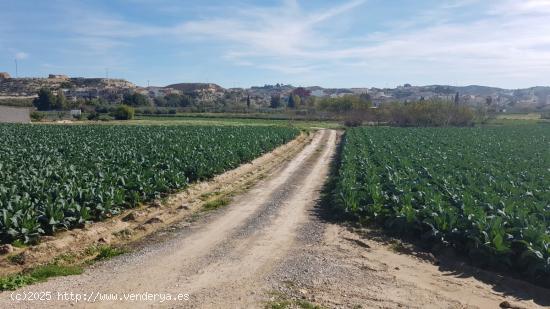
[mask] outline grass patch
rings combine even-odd
[[[46,265],[37,267],[32,270],[29,274],[30,276],[38,281],[45,281],[46,279],[51,277],[66,276],[82,274],[83,272],[83,268],[78,266],[67,266],[52,264],[48,264]]]
[[[400,253],[405,252],[406,248],[402,242],[397,240],[392,240],[389,247],[391,247],[389,248],[395,252]]]
[[[268,309],[282,309],[289,308],[292,306],[292,302],[287,300],[280,300],[276,301],[271,301],[267,304],[265,308]]]
[[[85,256],[68,253],[57,256],[52,263],[32,268],[17,274],[6,276],[0,276],[0,291],[13,290],[32,284],[45,281],[49,278],[54,277],[75,275],[82,274],[84,270],[82,266],[95,261],[105,260],[126,253],[126,249],[114,247],[108,245],[90,246],[85,252]],[[22,258],[22,254],[19,254],[8,257],[8,260],[13,263],[18,263]],[[88,262],[81,262],[86,259],[86,256],[94,258]]]
[[[324,307],[317,305],[306,300],[300,299],[288,299],[287,296],[282,293],[275,291],[268,293],[273,296],[272,300],[267,302],[265,308],[268,309],[279,309],[292,308],[315,309],[324,309]]]
[[[209,199],[213,196],[218,194],[221,192],[214,191],[213,192],[209,192],[201,194],[199,197],[199,198],[201,201],[205,201]]]
[[[46,281],[48,278],[62,276],[77,275],[83,273],[83,269],[78,266],[66,266],[54,264],[46,264],[48,265],[39,266],[23,273],[2,277],[0,277],[0,291],[13,290],[31,284],[39,282]]]
[[[320,306],[312,303],[308,301],[304,300],[296,300],[295,303],[298,307],[305,309],[322,309],[324,308]]]
[[[111,234],[115,236],[115,237],[128,239],[132,237],[133,232],[129,229],[124,229],[120,231]]]
[[[223,198],[218,198],[207,202],[203,204],[203,209],[208,210],[213,210],[227,205],[230,203],[230,199],[225,197],[221,197]]]
[[[29,246],[26,244],[21,240],[18,239],[13,242],[12,241],[12,246],[14,247],[21,248],[25,248]]]
[[[85,253],[89,256],[93,256],[93,258],[90,262],[105,260],[118,256],[127,252],[125,249],[108,245],[95,245],[88,248]]]
[[[34,278],[28,275],[16,274],[18,275],[13,275],[4,277],[0,277],[0,291],[13,290],[36,282],[38,281]]]
[[[325,308],[305,300],[275,300],[273,301],[269,301],[266,306],[265,308],[268,309],[277,309],[294,308],[299,307],[297,308],[310,309],[321,309]]]
[[[76,264],[78,261],[79,263],[79,258],[76,254],[72,253],[65,253],[55,257],[54,262],[54,264]]]
[[[25,257],[22,252],[17,254],[11,255],[7,257],[7,259],[10,263],[19,265],[23,265],[25,262]]]
[[[137,115],[135,120],[127,121],[112,121],[107,123],[111,124],[115,123],[128,124],[155,125],[159,124],[166,125],[201,125],[212,126],[212,125],[225,126],[293,126],[300,129],[307,130],[314,128],[327,128],[338,129],[343,127],[338,121],[324,120],[306,120],[290,119],[286,116],[283,117],[288,119],[261,119],[269,115],[259,114],[259,118],[252,118],[249,113],[245,115],[239,114],[203,114],[194,113],[190,114],[179,114],[171,116],[141,115]],[[243,118],[244,115],[249,118]]]

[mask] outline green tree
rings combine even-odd
[[[298,108],[302,103],[302,98],[300,96],[296,95],[294,95],[295,106],[296,105]]]
[[[167,106],[167,99],[166,101],[165,97],[155,97],[154,99],[154,103],[156,106],[163,107]]]
[[[131,94],[125,94],[123,97],[123,103],[130,106],[142,106],[149,105],[149,102],[148,97],[142,94],[135,92]]]
[[[43,111],[51,110],[56,103],[56,98],[55,96],[50,89],[46,88],[41,88],[38,93],[38,97],[33,100],[33,104],[38,110]]]
[[[324,110],[338,113],[347,112],[354,110],[356,111],[359,110],[364,111],[373,105],[371,102],[359,96],[353,95],[345,95],[345,96],[333,98],[322,98],[317,102],[317,106],[320,110]]]
[[[169,94],[164,97],[164,98],[166,102],[165,106],[172,107],[187,107],[187,106],[191,105],[192,101],[190,96],[185,95],[173,94]]]
[[[130,120],[134,118],[135,113],[135,109],[132,107],[125,105],[121,105],[117,107],[116,107],[112,114],[115,119],[120,120]]]
[[[166,106],[174,107],[180,105],[182,99],[180,95],[176,94],[169,94],[165,96],[166,104]]]
[[[271,98],[270,107],[273,108],[279,108],[281,105],[281,99],[280,95],[273,95]]]
[[[57,110],[64,110],[68,108],[67,100],[62,90],[61,89],[57,91],[57,96],[56,94],[55,99],[52,105],[52,109]]]
[[[250,108],[251,103],[250,99],[250,95],[247,95],[247,99],[246,102],[247,108]]]
[[[102,98],[94,98],[89,100],[85,103],[88,105],[95,106],[102,106],[107,104],[107,102]]]
[[[64,81],[60,84],[60,88],[65,89],[74,89],[75,87],[75,85],[70,81]]]
[[[294,108],[296,107],[295,96],[292,94],[290,94],[289,97],[287,106],[289,107],[287,108]]]
[[[370,104],[372,103],[372,99],[370,95],[367,93],[363,93],[359,95],[359,98],[363,101],[368,102]]]

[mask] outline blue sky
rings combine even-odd
[[[467,85],[476,84],[514,88],[550,84],[550,0],[354,0],[340,1],[318,0],[249,1],[123,0],[0,0],[0,70],[15,74],[14,58],[19,62],[19,76],[44,76],[51,73],[90,77],[105,76],[107,68],[111,77],[125,78],[140,85],[165,85],[177,82],[214,82],[226,87],[242,87],[278,83],[290,83],[294,85],[318,85],[326,87],[393,87],[402,83]]]

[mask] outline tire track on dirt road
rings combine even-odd
[[[314,206],[321,188],[328,173],[328,167],[336,145],[336,132],[332,131],[325,145],[307,166],[304,166],[302,170],[305,176],[296,182],[292,181],[290,185],[300,188],[279,202],[278,211],[275,218],[265,225],[262,229],[246,238],[236,241],[236,246],[222,261],[208,266],[198,275],[188,278],[187,290],[193,295],[194,306],[218,308],[222,305],[232,307],[257,307],[262,298],[258,296],[263,292],[261,288],[265,285],[265,281],[277,261],[284,259],[288,251],[298,237],[297,233],[300,226],[307,221],[307,210]]]

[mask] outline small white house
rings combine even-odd
[[[318,97],[323,97],[327,95],[325,93],[324,90],[321,89],[318,89],[311,91],[311,96]]]
[[[71,117],[76,118],[77,118],[81,117],[82,113],[83,112],[79,109],[74,109],[70,111],[70,113]]]

